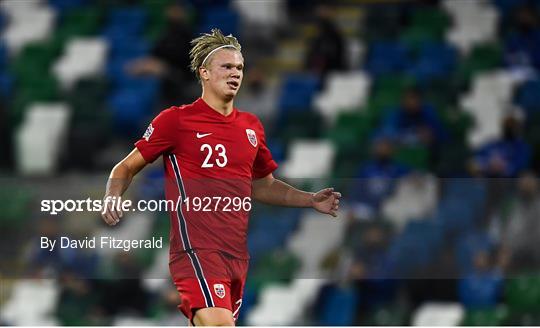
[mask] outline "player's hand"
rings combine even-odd
[[[334,188],[326,188],[314,194],[312,200],[313,208],[322,213],[332,215],[333,217],[337,217],[337,212],[339,208],[339,204],[341,196],[341,193],[334,191]]]
[[[121,203],[121,196],[117,196],[115,197],[106,195],[103,200],[103,209],[101,213],[102,218],[107,224],[112,226],[118,224],[123,215],[123,213],[119,206],[115,205]]]

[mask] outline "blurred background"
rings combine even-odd
[[[130,213],[118,227],[108,228],[95,213],[64,213],[55,217],[38,211],[41,199],[101,199],[109,170],[130,151],[154,115],[169,106],[193,102],[201,90],[189,68],[189,40],[215,27],[239,37],[246,62],[244,83],[235,106],[258,115],[265,126],[269,146],[280,165],[276,175],[300,187],[314,189],[332,184],[344,194],[339,220],[330,220],[309,210],[271,208],[256,204],[252,214],[248,244],[252,257],[239,324],[250,325],[540,325],[540,188],[538,179],[540,159],[540,2],[527,0],[339,0],[329,4],[313,1],[182,0],[3,0],[0,9],[0,325],[177,325],[188,324],[176,308],[179,298],[168,276],[168,250],[117,251],[64,249],[51,252],[39,248],[39,237],[111,235],[133,239],[168,236],[168,213]],[[128,192],[129,199],[163,199],[162,166],[160,159],[141,173]]]

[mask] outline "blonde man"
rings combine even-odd
[[[337,216],[340,194],[329,187],[314,194],[298,190],[273,177],[272,173],[277,167],[266,144],[264,129],[257,117],[252,114],[240,111],[233,106],[233,101],[242,83],[244,64],[240,43],[231,35],[225,36],[217,29],[192,40],[191,67],[202,85],[202,96],[193,103],[164,110],[153,120],[143,137],[135,143],[135,149],[113,168],[109,178],[105,197],[120,197],[128,187],[132,179],[141,169],[162,155],[166,180],[166,198],[174,201],[180,198],[182,202],[170,212],[171,225],[170,240],[170,269],[173,280],[181,296],[180,310],[187,316],[192,325],[233,326],[239,312],[248,267],[247,230],[251,198],[267,204],[296,207],[312,207],[322,213]],[[110,225],[116,225],[124,214],[109,206],[103,214],[103,219]]]

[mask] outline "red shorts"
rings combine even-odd
[[[236,258],[215,250],[192,250],[174,256],[169,265],[172,278],[175,285],[180,294],[181,302],[179,308],[188,319],[192,322],[195,311],[202,308],[217,307],[229,309],[233,315],[235,321],[242,303],[242,299],[249,261]]]

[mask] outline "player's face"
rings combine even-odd
[[[208,77],[207,84],[212,91],[224,98],[233,98],[237,93],[241,85],[243,74],[244,61],[242,55],[239,51],[228,49],[221,49],[214,54],[208,66],[207,77]]]

